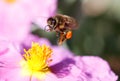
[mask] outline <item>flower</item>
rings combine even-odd
[[[22,74],[25,75],[29,75],[30,76],[31,75],[36,77],[42,79],[43,75],[46,75],[44,74],[50,71],[50,70],[48,66],[52,59],[50,59],[52,51],[53,50],[45,45],[40,46],[38,43],[34,43],[33,41],[32,46],[28,51],[24,50],[25,52],[26,53],[22,56],[25,58],[21,61],[22,70],[23,68]]]
[[[95,56],[74,56],[69,50],[56,46],[50,46],[38,44],[39,42],[38,40],[38,43],[33,43],[31,49],[30,47],[26,47],[29,49],[24,51],[26,52],[22,55],[18,47],[20,46],[18,45],[5,40],[0,40],[0,81],[40,81],[38,80],[43,81],[116,81],[118,77],[118,76],[115,75],[110,68],[107,62],[99,57]],[[99,67],[96,67],[97,66]]]
[[[7,37],[10,40],[15,41],[19,41],[21,42],[27,35],[30,31],[31,23],[38,18],[38,19],[43,16],[47,17],[53,15],[55,13],[56,9],[56,4],[57,0],[51,0],[53,1],[47,0],[42,1],[44,0],[0,0],[0,7],[1,5],[0,10],[0,35]],[[44,22],[45,24],[45,21]]]

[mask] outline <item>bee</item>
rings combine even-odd
[[[72,30],[77,28],[78,26],[78,24],[76,20],[72,17],[66,15],[58,14],[57,15],[50,17],[47,19],[47,26],[46,25],[45,30],[48,31],[55,31],[56,32],[58,37],[59,37],[58,40],[58,45],[60,45],[66,40],[71,38],[72,36]],[[47,27],[49,28],[47,30],[46,27]]]

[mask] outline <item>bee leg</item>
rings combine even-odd
[[[53,31],[53,29],[50,25],[46,25],[44,29],[44,31]],[[48,29],[47,30],[47,28],[48,28]]]
[[[60,33],[56,31],[56,35],[58,38]]]
[[[64,33],[60,33],[60,36],[58,40],[58,45],[61,45],[66,39],[66,34]]]
[[[48,32],[52,30],[49,29],[44,30]]]

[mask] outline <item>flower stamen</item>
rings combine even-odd
[[[5,0],[6,3],[12,3],[16,2],[16,0]]]
[[[51,61],[51,59],[50,59],[52,51],[51,48],[50,48],[45,45],[40,46],[38,43],[32,43],[32,47],[27,51],[24,49],[25,54],[23,55],[29,66],[31,70],[38,71],[47,71],[48,70],[48,66]]]

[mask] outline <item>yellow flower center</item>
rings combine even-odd
[[[25,54],[23,56],[25,60],[23,61],[21,61],[22,67],[24,68],[24,72],[22,73],[27,73],[27,75],[32,74],[30,75],[35,75],[35,76],[40,78],[41,73],[42,74],[46,74],[45,73],[50,71],[49,68],[49,63],[53,60],[51,59],[50,58],[52,53],[52,49],[49,47],[45,45],[40,46],[38,43],[32,43],[32,47],[28,50],[24,50]],[[28,72],[25,72],[26,71]]]
[[[16,0],[5,0],[6,3],[12,3],[16,2]]]

